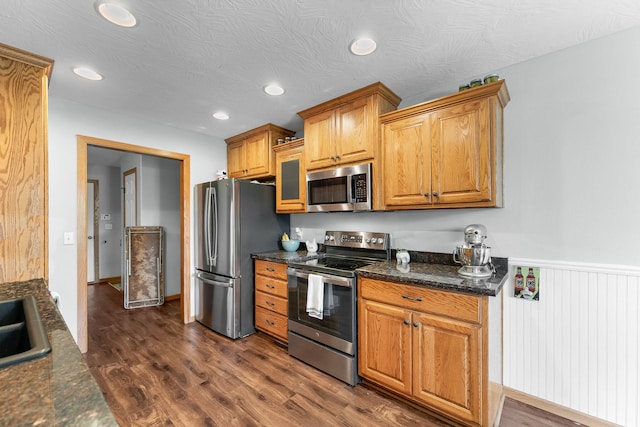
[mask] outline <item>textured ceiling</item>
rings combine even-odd
[[[640,25],[640,0],[451,0],[447,1],[423,0],[111,0],[130,9],[138,19],[138,25],[129,29],[117,27],[98,15],[93,0],[3,0],[0,9],[0,42],[55,59],[50,95],[221,138],[270,122],[301,132],[303,125],[296,112],[380,80],[402,97],[404,107],[455,91],[459,84],[522,61],[628,28]],[[378,41],[378,49],[368,57],[353,56],[347,49],[352,40],[365,34]],[[105,76],[101,82],[81,80],[70,71],[77,65],[91,66]],[[270,97],[261,90],[272,81],[281,84],[287,92],[281,97]],[[221,109],[232,117],[227,121],[214,120],[210,114]]]

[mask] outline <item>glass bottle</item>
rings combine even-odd
[[[526,286],[529,292],[532,294],[535,292],[536,288],[536,282],[535,277],[533,272],[533,268],[529,268],[528,270],[528,274],[526,278]]]
[[[521,269],[518,265],[517,270],[515,277],[514,284],[514,286],[515,296],[519,296],[522,292],[524,289],[524,278]]]

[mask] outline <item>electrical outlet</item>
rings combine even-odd
[[[73,245],[74,243],[74,233],[72,232],[64,232],[63,239],[63,244],[66,245]]]

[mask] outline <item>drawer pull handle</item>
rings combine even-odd
[[[276,304],[270,301],[265,301],[266,304],[272,307],[276,306],[274,305]]]
[[[422,300],[421,296],[416,298],[405,295],[402,295],[403,300],[404,299],[407,299],[413,301],[421,302]]]
[[[265,285],[266,287],[270,289],[275,289],[275,286],[274,285],[266,284]]]
[[[275,322],[273,322],[267,319],[265,319],[265,321],[268,325],[273,326],[275,326]]]
[[[275,269],[270,267],[266,267],[265,269],[270,272],[275,272]]]

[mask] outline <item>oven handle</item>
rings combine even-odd
[[[323,274],[318,274],[322,276],[325,283],[331,284],[344,287],[351,288],[353,287],[354,278],[351,278],[338,276]],[[309,273],[299,271],[295,269],[289,267],[287,270],[287,275],[309,280],[308,279]]]

